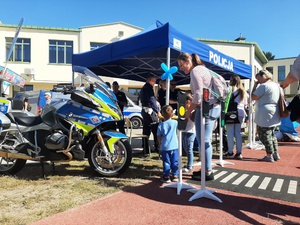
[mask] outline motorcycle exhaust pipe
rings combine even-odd
[[[30,157],[30,156],[23,154],[11,153],[4,151],[0,150],[0,157],[8,158],[21,159],[28,160],[39,161],[39,159]]]

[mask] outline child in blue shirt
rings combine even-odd
[[[169,105],[165,105],[162,109],[162,116],[164,117],[165,121],[159,124],[157,133],[158,141],[160,146],[160,150],[163,162],[163,175],[161,178],[161,182],[171,182],[170,177],[170,172],[172,169],[172,181],[178,182],[178,140],[176,130],[177,132],[178,122],[171,119],[173,116],[173,108]]]

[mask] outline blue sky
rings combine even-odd
[[[295,57],[300,54],[300,0],[206,0],[153,0],[149,1],[143,0],[55,0],[48,1],[36,0],[25,0],[8,1],[0,0],[1,6],[0,21],[4,24],[18,24],[21,18],[24,17],[24,25],[35,26],[46,26],[53,27],[72,28],[116,22],[123,22],[143,28],[150,26],[155,20],[159,20],[164,23],[168,22],[175,28],[190,37],[225,40],[234,40],[241,34],[249,42],[256,42],[264,52],[271,51],[276,58],[282,58]]]

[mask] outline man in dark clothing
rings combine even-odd
[[[159,152],[159,145],[157,137],[158,119],[158,115],[160,114],[159,109],[159,107],[157,106],[153,88],[156,82],[157,77],[153,75],[149,75],[147,78],[146,83],[141,90],[140,94],[140,98],[142,105],[142,112],[141,112],[143,119],[143,134],[149,136],[150,136],[151,132],[152,132],[154,139],[154,145],[155,149],[154,150],[155,152]]]
[[[118,82],[114,81],[113,84],[113,92],[115,95],[118,101],[118,104],[123,114],[124,105],[125,106],[127,106],[128,102],[126,96],[124,92],[119,91],[119,86]],[[124,119],[117,122],[120,133],[121,132],[125,134],[124,124],[125,125]]]

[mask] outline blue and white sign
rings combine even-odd
[[[210,50],[209,53],[209,62],[210,62],[221,67],[233,72],[234,72],[233,62],[226,58],[218,54],[217,53]]]

